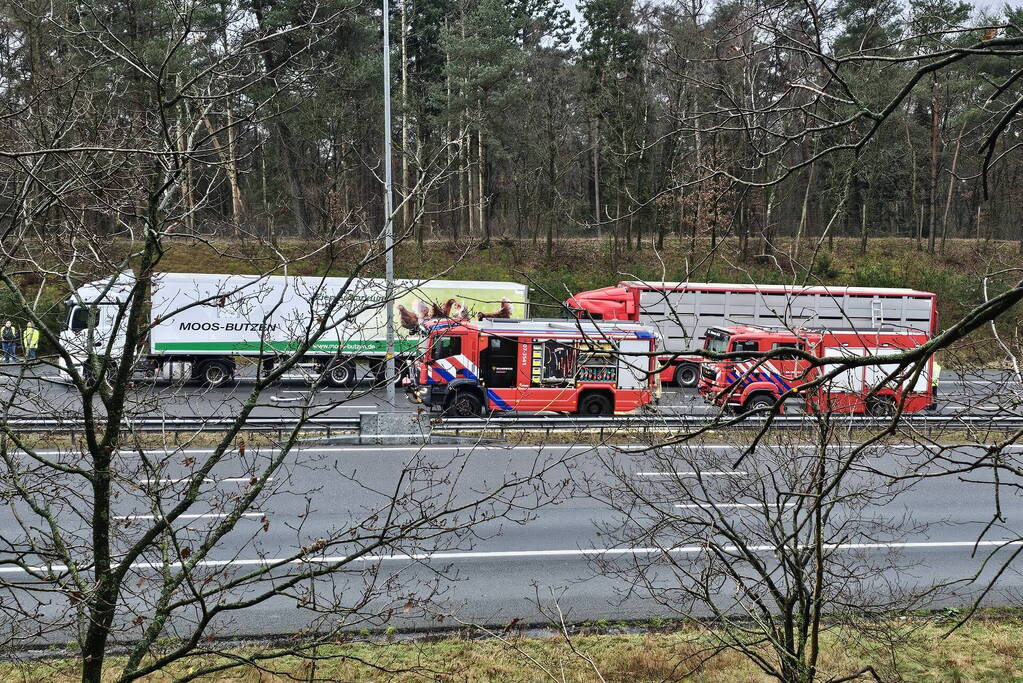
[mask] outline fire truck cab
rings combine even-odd
[[[902,375],[885,383],[886,378],[899,367],[896,362],[850,368],[819,386],[809,388],[804,392],[800,388],[833,370],[834,365],[815,366],[796,354],[786,354],[786,349],[801,351],[820,359],[847,358],[894,355],[917,347],[927,342],[930,336],[923,332],[908,330],[841,331],[837,330],[817,331],[736,327],[708,328],[704,346],[706,350],[718,353],[767,353],[775,350],[777,355],[769,359],[757,358],[709,361],[702,365],[699,391],[704,398],[717,405],[748,411],[770,407],[785,393],[795,389],[809,413],[829,412],[882,415],[891,414],[900,404],[904,413],[913,413],[934,407],[931,379],[934,358],[929,358],[925,368],[913,382],[913,367],[906,368]]]
[[[553,411],[595,416],[635,410],[652,402],[659,387],[656,367],[657,335],[639,324],[625,323],[598,323],[574,320],[533,320],[487,319],[480,321],[455,320],[439,321],[426,326],[427,335],[415,383],[411,388],[418,401],[456,416],[473,417],[492,411]]]

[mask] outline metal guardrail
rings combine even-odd
[[[445,418],[436,426],[439,430],[459,432],[466,431],[541,431],[548,433],[559,431],[596,431],[601,433],[611,430],[693,430],[714,425],[716,429],[761,428],[768,418],[761,416],[749,416],[737,422],[732,418],[715,414],[693,415],[677,415],[635,415],[608,417],[564,417],[544,416],[477,418]],[[994,416],[922,415],[902,415],[899,423],[919,428],[970,428],[983,427],[1008,430],[1023,429],[1023,417],[1009,416]],[[832,425],[877,427],[885,424],[886,418],[866,416],[831,416]],[[790,429],[805,428],[811,424],[812,417],[804,415],[775,417],[771,424],[771,428]]]
[[[755,428],[763,426],[766,417],[750,416],[731,425],[732,420],[714,414],[694,415],[635,415],[600,417],[554,416],[507,416],[484,418],[438,418],[434,424],[434,430],[458,434],[465,431],[541,431],[546,433],[580,431],[603,433],[614,430],[693,430],[713,425],[718,429]],[[222,430],[234,426],[235,417],[150,417],[127,420],[124,426],[136,432],[185,432]],[[1023,416],[995,416],[921,415],[903,415],[901,423],[919,428],[985,427],[995,429],[1023,429]],[[14,430],[20,432],[77,433],[85,428],[81,419],[9,419],[6,424]],[[360,416],[346,417],[321,417],[305,419],[302,430],[332,433],[358,432],[360,425]],[[299,422],[293,417],[247,418],[243,427],[244,431],[285,432],[294,429]],[[874,427],[884,424],[884,417],[832,416],[831,423],[854,427],[860,425]],[[777,416],[772,422],[772,428],[787,429],[806,428],[811,418],[800,416]]]
[[[191,432],[203,430],[215,431],[227,429],[233,426],[237,418],[231,417],[189,417],[185,418],[163,417],[127,419],[124,424],[128,429],[138,432]],[[85,425],[82,419],[10,419],[5,423],[15,431],[29,433],[74,433],[83,431]],[[360,418],[356,417],[318,418],[305,419],[302,426],[303,430],[334,432],[354,432],[359,430]],[[294,418],[248,418],[242,428],[246,431],[281,432],[291,431],[299,422]],[[97,418],[97,424],[103,424],[103,419]]]

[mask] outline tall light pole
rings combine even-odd
[[[389,21],[389,0],[383,0],[383,75],[384,97],[384,156],[385,178],[384,206],[386,225],[385,223],[386,332],[386,354],[385,375],[386,397],[389,408],[395,406],[395,339],[394,314],[393,225],[391,121],[390,52]]]

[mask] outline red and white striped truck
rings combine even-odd
[[[927,333],[903,330],[847,331],[813,331],[758,328],[747,326],[706,329],[705,349],[717,353],[776,353],[776,357],[705,361],[698,391],[709,401],[716,405],[748,411],[771,407],[783,395],[793,390],[799,393],[791,399],[803,401],[807,412],[818,413],[828,411],[849,414],[889,415],[899,406],[905,414],[932,408],[934,403],[932,384],[933,358],[928,358],[925,367],[913,381],[912,365],[890,381],[888,376],[898,368],[898,363],[871,364],[846,370],[816,387],[810,386],[804,391],[799,389],[834,370],[835,364],[816,366],[806,359],[786,351],[792,349],[820,359],[832,359],[893,356],[918,347],[929,340]]]
[[[460,417],[478,416],[491,411],[554,411],[596,416],[635,410],[652,402],[659,387],[656,367],[657,337],[652,331],[633,323],[600,323],[572,320],[531,320],[487,319],[480,321],[456,320],[438,321],[425,326],[426,338],[412,391],[423,404]]]

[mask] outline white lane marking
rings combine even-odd
[[[773,504],[751,503],[719,503],[715,504],[707,503],[699,503],[695,504],[675,504],[674,507],[684,509],[703,509],[724,508],[740,508],[744,509],[755,508],[776,508],[780,506]],[[797,505],[793,502],[781,503],[781,507],[789,507]]]
[[[1018,386],[1021,384],[1014,379],[998,380],[950,380],[946,383],[951,384],[968,385],[972,384],[987,385],[993,384],[1011,386]],[[939,386],[945,382],[939,380]]]
[[[748,471],[705,471],[701,472],[691,471],[680,471],[678,472],[665,471],[661,472],[637,472],[634,476],[641,477],[666,477],[670,476],[685,477],[710,476],[743,476],[748,475]]]
[[[357,409],[362,410],[373,409],[378,410],[384,406],[378,405],[360,405],[343,403],[333,407],[333,409]],[[302,395],[291,397],[272,395],[270,400],[278,402],[295,402],[303,400],[310,397]],[[332,393],[330,392],[317,392],[317,394],[322,393]]]
[[[187,514],[181,514],[175,519],[214,519],[228,517],[232,513],[209,513]],[[133,515],[114,516],[113,519],[122,521],[127,520],[152,520],[158,518],[154,515],[150,514],[131,514]],[[249,512],[240,514],[241,517],[253,518],[257,517],[261,518],[265,516],[263,512]]]
[[[632,449],[648,451],[668,450],[673,447],[661,445],[652,448],[646,444],[595,445],[577,444],[554,444],[523,446],[461,445],[453,444],[448,446],[334,447],[296,446],[291,450],[321,453],[369,452],[396,452],[490,450],[504,451],[571,450],[575,449],[598,450],[627,450]],[[886,449],[917,449],[931,451],[939,449],[986,448],[985,444],[954,444],[938,445],[905,443],[895,444],[881,444],[872,445],[869,450]],[[727,444],[688,445],[679,443],[678,448],[694,451],[723,450],[745,451],[746,447]],[[210,455],[214,453],[214,449],[187,449],[175,451],[145,451],[145,453],[165,456],[176,455]],[[772,449],[803,450],[818,449],[815,445],[791,444],[776,447],[766,443],[760,448],[765,451]],[[80,454],[80,449],[33,451],[38,456],[53,456],[67,454]],[[1002,451],[1023,450],[1023,444],[1012,444],[1005,447]],[[263,449],[255,446],[252,450],[262,453],[278,453],[277,449]],[[849,450],[849,445],[830,445],[828,450]],[[138,451],[118,451],[116,455],[129,456],[138,456]],[[224,455],[232,455],[235,451],[232,447]]]
[[[335,394],[351,394],[351,391],[343,389],[320,389],[311,393],[320,394],[326,393]],[[279,393],[288,393],[309,394],[311,390],[295,390],[281,389]],[[377,405],[367,407],[381,407]]]
[[[379,562],[440,561],[566,557],[629,556],[669,554],[697,554],[707,552],[707,546],[681,546],[673,548],[601,548],[501,551],[476,551],[382,555],[344,556],[325,556],[300,559],[282,558],[265,558],[218,560],[202,560],[194,563],[194,567],[226,567],[288,565],[331,564],[346,562],[374,563]],[[974,541],[865,543],[823,544],[824,550],[897,550],[1014,547],[1023,545],[1022,540]],[[7,574],[31,572],[67,572],[69,567],[59,564],[22,567],[0,566],[0,574]],[[135,570],[171,568],[179,570],[183,565],[179,562],[159,563],[151,562],[134,562],[130,567]],[[777,549],[774,545],[746,546],[749,551],[763,553],[774,553]],[[739,548],[730,545],[720,547],[727,552],[737,552]]]
[[[187,481],[191,481],[192,477],[183,477],[179,478],[149,478],[139,479],[136,483],[149,485],[156,484],[174,484]],[[210,478],[209,477],[202,479],[206,483],[247,483],[251,481],[252,477],[229,477],[221,479]],[[273,481],[275,477],[268,477],[266,481]]]

